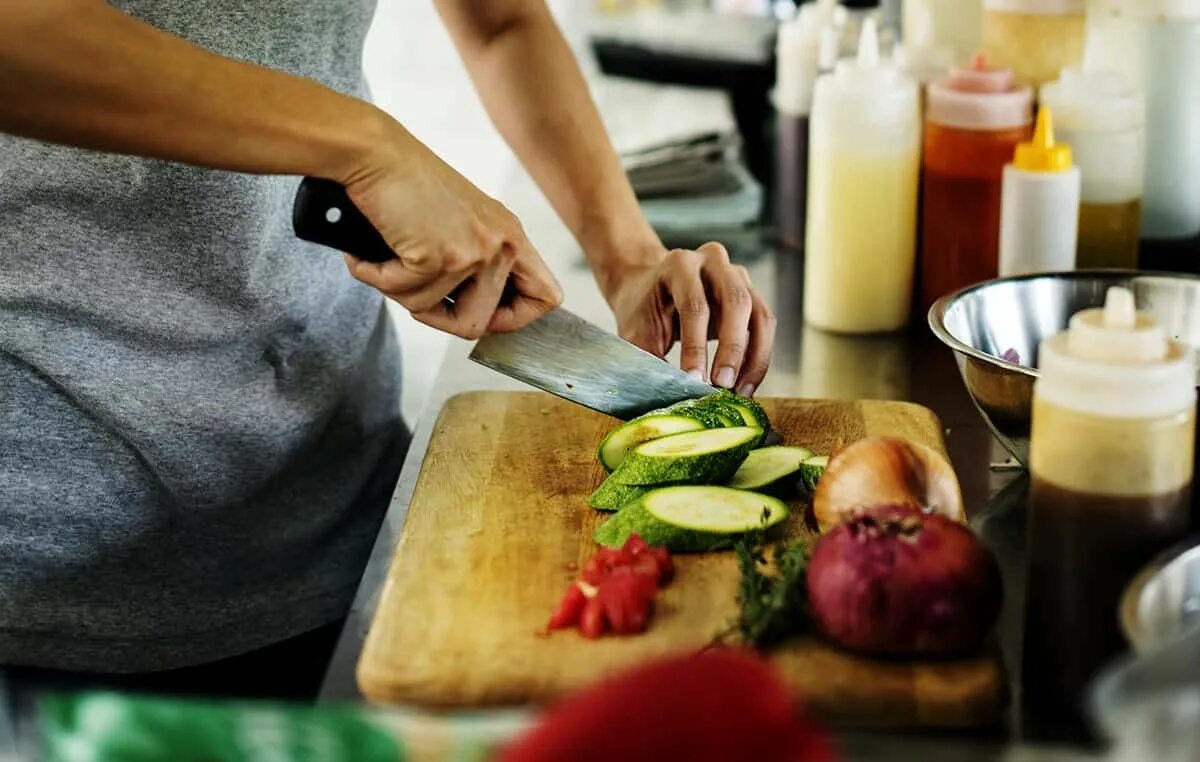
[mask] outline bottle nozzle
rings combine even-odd
[[[1031,142],[1023,142],[1018,145],[1015,153],[1014,166],[1018,169],[1034,172],[1061,172],[1070,169],[1072,165],[1072,153],[1069,145],[1056,143],[1054,134],[1052,114],[1048,106],[1043,105],[1039,110],[1034,134]]]
[[[863,22],[860,37],[857,56],[857,63],[860,68],[876,68],[879,64],[879,40],[875,21],[873,17],[867,17]]]
[[[1106,293],[1106,298],[1103,310],[1103,323],[1106,328],[1113,329],[1131,329],[1137,324],[1137,314],[1135,301],[1133,293],[1127,289],[1118,287],[1110,287]]]

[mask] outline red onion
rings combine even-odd
[[[815,623],[829,639],[846,648],[869,653],[900,656],[964,654],[979,649],[999,614],[1001,586],[998,568],[990,553],[967,527],[939,515],[925,514],[909,506],[882,506],[857,514],[819,538],[808,568],[807,581],[810,610]]]

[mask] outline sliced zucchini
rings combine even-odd
[[[725,417],[720,415],[715,411],[701,404],[702,400],[695,399],[678,402],[661,412],[691,417],[699,421],[707,428],[722,428],[730,425]]]
[[[587,501],[590,506],[596,509],[606,511],[617,511],[651,491],[655,487],[622,484],[610,475],[590,496]]]
[[[602,465],[610,472],[614,471],[621,463],[630,449],[644,442],[665,436],[685,432],[701,430],[705,428],[704,422],[692,416],[659,412],[645,415],[621,425],[608,434],[602,442],[598,451],[598,457]]]
[[[756,426],[761,428],[765,431],[770,430],[770,421],[761,405],[755,401],[751,399],[734,395],[736,399],[729,402],[729,404],[740,412],[746,426]]]
[[[828,464],[829,456],[814,456],[805,459],[800,468],[800,479],[803,486],[810,494],[815,491],[816,485]]]
[[[597,543],[610,547],[622,545],[634,532],[651,545],[681,552],[706,552],[730,547],[738,537],[750,531],[769,528],[787,519],[788,509],[782,501],[765,495],[723,487],[701,486],[674,486],[654,490],[630,504],[597,528],[594,538]]]
[[[772,446],[751,451],[726,486],[731,488],[747,490],[770,490],[778,483],[786,481],[791,485],[794,476],[801,471],[805,460],[814,456],[813,452],[807,448],[786,446]]]
[[[628,485],[658,485],[681,482],[692,483],[723,483],[731,477],[751,449],[762,437],[762,429],[746,427],[734,427],[687,432],[663,437],[641,444],[629,451],[613,478],[620,483]]]

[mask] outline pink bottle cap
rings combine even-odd
[[[1014,81],[1014,74],[1011,68],[991,67],[989,57],[985,51],[977,51],[973,56],[968,68],[955,67],[950,71],[949,82],[953,89],[964,92],[987,93],[1002,93],[1012,89]]]
[[[1032,91],[1027,87],[1015,87],[1012,69],[991,67],[986,54],[980,52],[975,54],[968,68],[955,68],[949,76],[930,84],[928,89],[927,120],[940,125],[969,130],[994,131],[1017,128],[1032,123]]]

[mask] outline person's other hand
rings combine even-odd
[[[662,358],[678,340],[681,344],[681,368],[699,378],[747,396],[752,395],[767,374],[776,330],[776,317],[754,289],[746,268],[731,263],[725,248],[717,243],[707,243],[695,251],[679,249],[664,253],[655,263],[614,273],[607,294],[622,337]],[[707,343],[711,338],[719,341],[710,372],[707,357]]]
[[[404,306],[419,322],[464,338],[475,339],[487,333],[514,331],[562,304],[562,291],[514,215],[406,133],[397,137],[395,150],[385,150],[373,157],[366,168],[344,182],[349,197],[382,234],[397,258],[380,264],[345,256],[350,274]],[[506,282],[512,283],[506,295]]]

